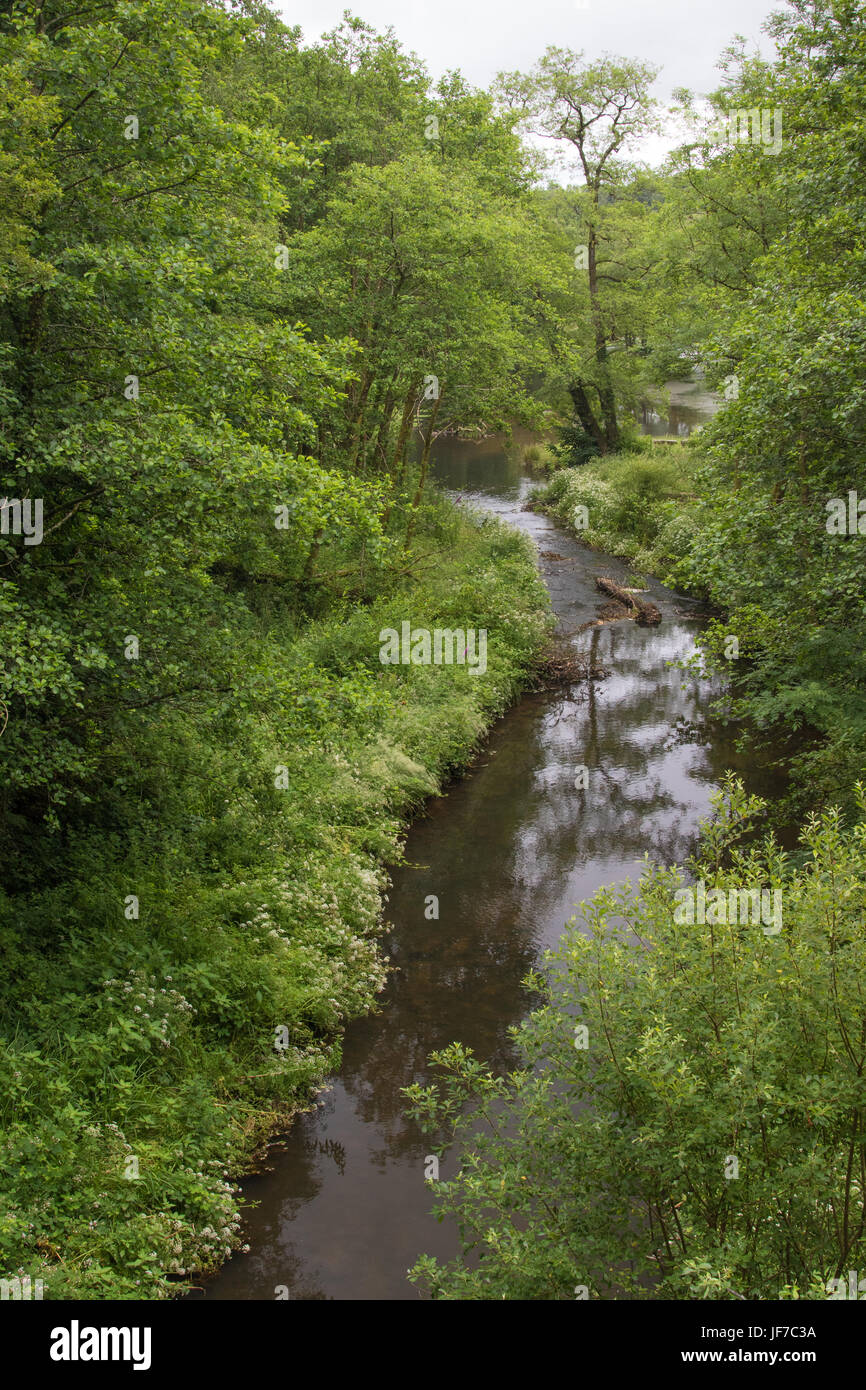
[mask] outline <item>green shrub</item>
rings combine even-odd
[[[682,560],[682,543],[689,527],[686,520],[678,530],[666,530],[675,517],[687,518],[690,500],[689,454],[684,447],[669,451],[633,454],[627,453],[596,460],[577,470],[563,469],[556,473],[539,495],[540,504],[592,546],[635,560],[640,556],[639,567],[663,576]],[[586,507],[588,526],[576,510]]]
[[[514,1033],[521,1059],[518,1069],[497,1077],[457,1043],[436,1056],[444,1078],[432,1086],[407,1088],[413,1115],[460,1146],[457,1177],[436,1184],[436,1212],[459,1220],[465,1258],[445,1266],[425,1255],[412,1277],[445,1299],[572,1299],[576,1297],[706,1299],[825,1298],[829,1282],[866,1261],[866,1197],[862,1184],[866,1023],[861,986],[866,972],[866,819],[845,832],[837,810],[809,819],[799,869],[771,838],[760,844],[747,838],[766,808],[731,778],[718,796],[695,873],[704,881],[709,906],[686,913],[683,871],[647,864],[636,892],[627,885],[599,890],[548,958],[549,973],[528,980],[542,1002]],[[727,911],[731,892],[752,889],[778,893],[779,919]],[[866,816],[866,793],[857,789],[861,817]]]
[[[556,426],[559,442],[551,446],[552,453],[562,466],[572,468],[580,467],[599,455],[599,448],[594,438],[579,426],[569,425]]]
[[[557,460],[551,446],[538,441],[534,441],[522,446],[520,452],[521,463],[532,469],[542,471],[552,470],[557,464]]]

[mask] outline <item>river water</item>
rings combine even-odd
[[[743,766],[731,743],[733,732],[707,714],[711,689],[668,664],[692,651],[699,614],[696,604],[650,580],[650,595],[664,614],[660,627],[643,629],[626,620],[571,638],[580,647],[590,646],[610,674],[603,680],[525,698],[496,725],[468,773],[432,802],[407,833],[406,864],[393,872],[386,947],[396,968],[382,997],[383,1011],[349,1026],[342,1068],[314,1109],[296,1119],[289,1133],[269,1150],[268,1169],[243,1181],[248,1254],[235,1256],[192,1297],[273,1300],[283,1288],[291,1299],[408,1299],[420,1296],[405,1274],[422,1251],[447,1259],[459,1253],[457,1230],[432,1218],[423,1166],[432,1144],[404,1116],[400,1087],[429,1077],[428,1053],[457,1039],[504,1069],[512,1058],[508,1029],[528,1011],[521,980],[587,897],[601,884],[636,877],[645,851],[663,863],[682,862],[694,847],[698,825],[726,768],[736,768],[754,791],[773,795],[773,781]],[[434,465],[438,483],[466,503],[496,514],[530,535],[540,551],[560,556],[539,559],[561,633],[569,634],[598,612],[597,574],[626,579],[626,563],[589,550],[541,516],[521,509],[531,484],[513,452],[492,438],[479,445],[443,441]],[[439,897],[439,921],[426,921],[423,906],[429,893]],[[589,790],[574,789],[577,765],[589,767]],[[455,1154],[439,1170],[448,1179],[459,1164]]]
[[[716,411],[720,405],[719,397],[706,389],[702,378],[685,381],[670,381],[666,383],[667,405],[657,409],[647,402],[641,406],[638,421],[642,433],[657,436],[687,438],[702,426]]]

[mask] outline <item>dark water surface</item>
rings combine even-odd
[[[577,905],[602,884],[636,876],[645,851],[666,864],[687,858],[713,790],[729,766],[743,772],[752,790],[771,794],[774,785],[741,765],[728,730],[707,716],[710,688],[666,664],[693,650],[697,606],[650,580],[650,596],[664,613],[661,627],[643,629],[626,620],[572,638],[579,647],[591,646],[611,674],[602,681],[526,698],[497,725],[467,775],[431,804],[407,834],[406,865],[396,870],[388,908],[388,950],[397,969],[382,997],[383,1012],[351,1025],[346,1034],[343,1067],[313,1111],[296,1119],[287,1137],[269,1151],[269,1170],[244,1181],[246,1233],[252,1251],[234,1258],[193,1297],[272,1300],[279,1285],[294,1299],[406,1299],[420,1296],[405,1273],[422,1251],[448,1258],[459,1252],[456,1230],[432,1219],[423,1162],[432,1145],[403,1116],[400,1088],[426,1076],[429,1052],[457,1039],[504,1067],[512,1056],[506,1030],[527,1012],[520,981],[545,948],[555,943]],[[478,445],[443,443],[434,469],[440,484],[473,505],[494,512],[530,534],[539,548],[564,558],[540,560],[561,632],[568,634],[597,613],[596,574],[625,579],[626,563],[588,550],[542,517],[519,509],[531,485],[513,454],[506,454],[497,439]],[[429,893],[439,896],[440,920],[424,920],[424,900]],[[589,790],[575,791],[575,767],[589,767]],[[459,1166],[454,1155],[440,1169],[445,1179]]]

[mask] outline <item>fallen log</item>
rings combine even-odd
[[[641,600],[609,578],[597,575],[595,582],[597,587],[619,603],[625,606],[638,624],[644,626],[658,625],[661,621],[661,612],[655,604]]]

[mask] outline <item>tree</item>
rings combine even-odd
[[[697,477],[702,503],[685,575],[705,584],[728,614],[727,631],[741,634],[750,659],[735,708],[762,727],[799,731],[803,743],[794,758],[801,808],[813,805],[816,793],[851,807],[850,785],[866,765],[866,669],[862,596],[866,585],[866,555],[858,527],[831,528],[828,509],[857,493],[866,438],[862,361],[866,350],[862,309],[866,238],[865,159],[859,112],[866,96],[862,55],[866,32],[862,9],[846,0],[795,5],[770,24],[781,54],[767,78],[764,104],[784,111],[782,147],[773,157],[760,150],[719,151],[708,178],[711,189],[727,181],[725,197],[736,208],[761,168],[766,172],[772,241],[764,253],[753,236],[742,269],[752,287],[741,298],[728,297],[728,313],[706,346],[707,355],[737,374],[738,392],[704,434],[707,464]],[[703,262],[711,275],[720,262],[714,254]],[[742,81],[747,84],[756,73],[748,66]]]
[[[524,383],[528,360],[521,305],[528,295],[526,257],[521,253],[527,224],[519,205],[480,186],[473,168],[426,153],[406,155],[379,169],[355,165],[344,176],[321,224],[295,237],[290,245],[296,308],[317,335],[334,330],[357,343],[356,378],[348,397],[346,419],[332,422],[331,449],[359,472],[372,468],[401,480],[409,428],[417,419],[423,438],[416,506],[421,497],[434,435],[444,429],[498,427],[510,416],[531,409]],[[389,446],[395,410],[399,419],[396,442]]]
[[[657,70],[641,62],[610,58],[584,63],[582,54],[551,46],[529,74],[502,73],[497,81],[500,98],[507,107],[519,113],[523,125],[531,131],[569,147],[574,153],[583,179],[582,232],[586,239],[577,245],[574,265],[586,274],[591,340],[594,352],[592,368],[577,363],[567,384],[575,414],[585,432],[594,438],[601,453],[616,450],[620,438],[616,396],[610,368],[610,341],[615,332],[602,296],[599,259],[599,208],[603,198],[618,182],[618,156],[638,139],[656,128],[655,103],[648,92]]]
[[[233,687],[232,659],[221,634],[229,612],[238,612],[237,582],[263,570],[297,584],[306,572],[310,545],[303,496],[348,490],[310,459],[320,417],[336,407],[346,373],[348,346],[332,339],[316,348],[304,330],[279,313],[280,273],[275,267],[285,176],[306,163],[299,149],[211,104],[203,70],[231,72],[245,27],[216,6],[149,1],[134,8],[112,3],[82,17],[48,5],[9,14],[0,37],[11,119],[2,126],[8,161],[17,159],[23,129],[31,143],[17,175],[22,189],[6,245],[7,286],[0,310],[0,363],[5,410],[0,449],[0,496],[44,505],[44,535],[36,546],[5,523],[0,538],[0,615],[3,625],[1,697],[8,717],[0,748],[3,763],[2,834],[15,836],[91,802],[112,724],[155,705],[202,704]],[[359,513],[356,484],[343,525],[375,538],[380,495],[375,488]],[[294,502],[289,533],[275,529],[275,506]],[[137,638],[139,657],[128,657],[128,635]]]

